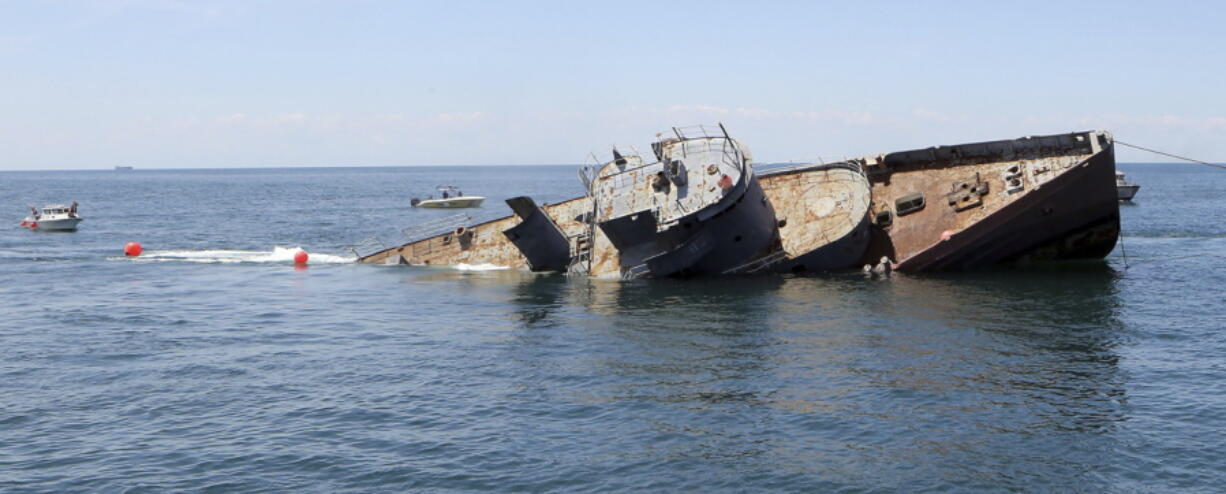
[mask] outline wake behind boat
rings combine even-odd
[[[480,207],[485,199],[483,196],[469,196],[465,194],[455,186],[440,186],[436,188],[440,192],[441,198],[437,198],[430,196],[426,199],[412,198],[411,203],[412,207],[429,208],[473,208]]]
[[[31,215],[23,220],[19,225],[33,230],[52,231],[75,231],[79,223],[83,220],[77,212],[78,203],[74,200],[69,206],[61,205],[46,205],[40,209],[30,205]]]

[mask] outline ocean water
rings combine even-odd
[[[410,209],[407,201],[447,182],[490,198],[476,219],[507,215],[504,198],[525,193],[547,203],[576,196],[580,189],[574,167],[494,167],[35,172],[0,172],[0,208],[9,222],[0,238],[0,492],[611,492],[894,492],[899,491],[1214,492],[1226,485],[1226,303],[1226,172],[1195,165],[1122,165],[1142,188],[1134,204],[1121,206],[1125,240],[1106,261],[871,280],[857,273],[821,276],[614,282],[470,266],[465,269],[355,265],[345,246],[376,235],[391,242],[401,228],[448,214]],[[38,233],[19,228],[25,205],[77,200],[86,219],[76,233]],[[133,259],[121,255],[125,242],[141,241],[146,255]],[[307,270],[290,266],[296,247],[312,253]]]

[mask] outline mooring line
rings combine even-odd
[[[1121,141],[1117,139],[1114,142],[1128,147],[1161,155],[1187,161],[1222,169],[1226,169],[1226,165],[1217,164],[1194,159],[1176,155],[1148,148]]]
[[[1148,152],[1160,155],[1178,159],[1222,169],[1226,169],[1226,165],[1218,164],[1176,155],[1140,146],[1115,139],[1114,142],[1121,145]],[[1124,231],[1121,227],[1119,242],[1124,264],[1127,270],[1130,266],[1128,260],[1124,243]],[[1169,260],[1179,259],[1174,258]]]

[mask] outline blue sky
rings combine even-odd
[[[86,169],[130,165],[145,168],[289,166],[577,163],[616,144],[646,148],[655,133],[676,125],[722,122],[764,161],[831,159],[935,145],[1103,128],[1121,140],[1213,161],[1226,161],[1226,7],[1213,2],[779,2],[619,2],[199,1],[0,1],[0,169]],[[1119,161],[1160,161],[1164,159],[1120,148]]]

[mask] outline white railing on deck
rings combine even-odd
[[[368,237],[351,246],[345,248],[352,252],[356,257],[360,259],[385,250],[388,248],[378,237]]]
[[[471,216],[465,213],[458,213],[453,215],[429,221],[404,228],[401,231],[408,243],[419,241],[431,237],[451,232],[461,226],[467,226],[473,222]]]

